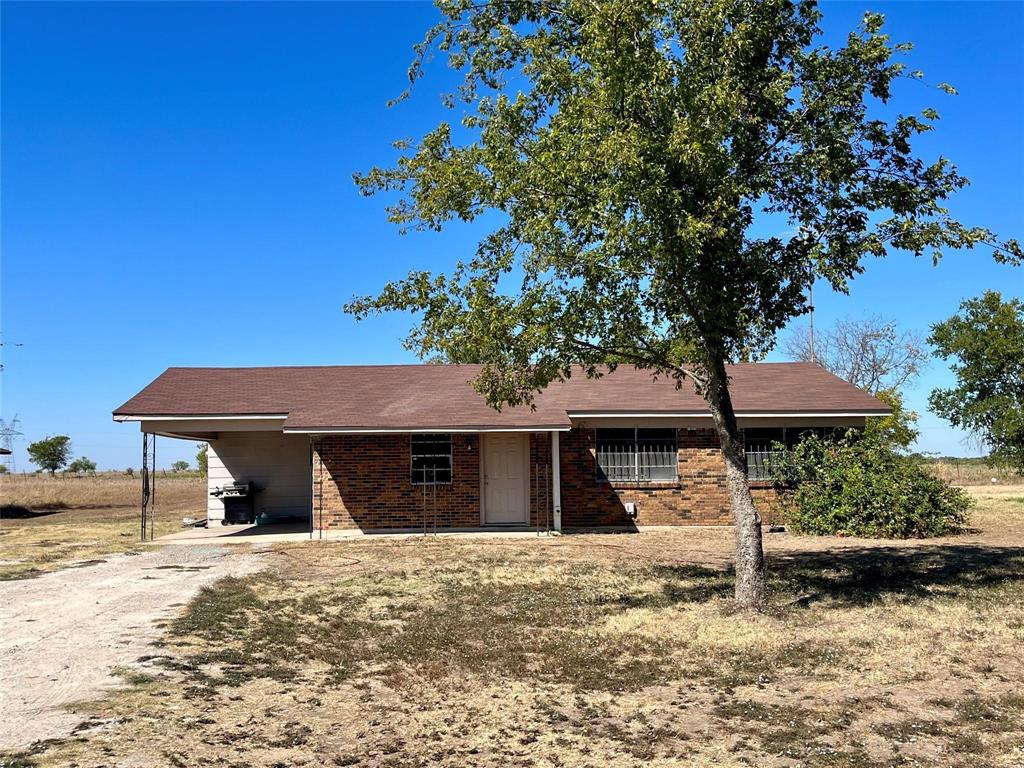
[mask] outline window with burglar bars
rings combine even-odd
[[[807,435],[813,434],[826,439],[841,437],[848,428],[841,427],[799,426],[795,427],[761,428],[745,428],[744,435],[746,450],[747,476],[749,480],[762,482],[771,481],[776,464]]]
[[[417,485],[451,484],[452,480],[452,443],[450,434],[413,434],[411,438],[411,483]]]
[[[624,429],[596,429],[597,451],[597,466],[599,479],[614,482],[677,481],[678,460],[677,455],[677,431],[672,429],[631,428]]]

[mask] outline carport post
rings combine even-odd
[[[140,529],[140,540],[143,542],[154,539],[155,488],[156,466],[156,436],[143,431],[142,436],[141,498]]]

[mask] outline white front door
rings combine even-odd
[[[484,524],[524,525],[529,523],[527,458],[528,454],[528,435],[511,433],[484,434]]]

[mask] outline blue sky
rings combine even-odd
[[[2,415],[20,415],[25,436],[17,445],[17,468],[26,469],[25,444],[46,434],[69,433],[76,452],[110,469],[140,464],[136,427],[111,423],[110,411],[170,365],[250,365],[413,362],[401,344],[409,318],[397,315],[356,323],[340,309],[353,294],[369,293],[413,267],[444,269],[471,250],[480,231],[469,227],[402,237],[385,220],[382,200],[358,197],[350,174],[390,160],[392,139],[418,136],[446,115],[437,95],[453,81],[439,60],[408,102],[388,110],[385,102],[402,91],[412,48],[435,16],[427,3],[4,3],[2,9],[2,310],[4,349]],[[1011,236],[1024,237],[1024,3],[870,2],[824,3],[826,39],[838,43],[868,8],[886,13],[893,38],[917,43],[910,61],[934,82],[949,81],[961,91],[954,99],[916,86],[905,92],[907,111],[931,102],[943,116],[938,132],[920,143],[922,154],[951,156],[974,183],[952,203],[953,213]],[[938,268],[904,255],[870,263],[847,297],[816,291],[816,322],[823,327],[839,317],[879,314],[919,331],[954,312],[960,300],[992,287],[1020,297],[1024,292],[1024,271],[995,265],[985,252],[950,254]],[[925,412],[921,449],[970,454],[962,436]],[[910,405],[924,412],[928,391],[951,380],[945,366],[936,361],[909,394]],[[161,445],[161,464],[195,455],[194,445],[166,440]]]

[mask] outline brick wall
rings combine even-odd
[[[655,525],[723,525],[732,523],[725,480],[725,465],[715,432],[709,429],[680,429],[678,433],[678,481],[644,484],[609,483],[598,479],[596,467],[596,439],[594,429],[576,428],[561,436],[562,474],[562,522],[564,527]],[[774,514],[774,492],[768,487],[752,489],[757,507],[767,522],[771,522]],[[637,516],[634,521],[626,514],[625,503],[636,504]]]
[[[439,528],[480,526],[480,435],[452,434],[453,468],[452,484],[429,487],[412,485],[410,474],[410,434],[323,436],[314,443],[312,476],[314,525],[328,529],[422,528],[425,516],[428,526]],[[630,486],[597,480],[595,430],[578,428],[560,435],[562,520],[564,527],[700,524],[731,524],[724,474],[724,462],[713,430],[679,430],[678,482]],[[551,517],[550,433],[535,433],[529,435],[529,480],[530,524],[544,526]],[[766,522],[774,521],[774,493],[767,487],[752,488],[756,503]],[[638,515],[634,522],[625,512],[626,502],[636,503]]]
[[[433,486],[412,485],[410,475],[410,434],[323,436],[315,444],[312,467],[314,526],[332,529],[423,528],[425,516],[429,528],[434,527],[435,513],[437,528],[480,527],[480,435],[452,434],[452,484]],[[551,526],[550,433],[530,433],[529,438],[529,484],[530,526]]]
[[[551,433],[531,433],[529,458],[530,464],[530,513],[531,525],[554,529],[551,481]]]
[[[425,516],[429,527],[433,527],[435,507],[437,527],[476,527],[480,525],[479,435],[452,434],[453,479],[451,484],[432,486],[412,485],[410,473],[411,450],[409,434],[381,435],[326,435],[314,443],[312,480],[314,525],[328,529],[423,528]]]

